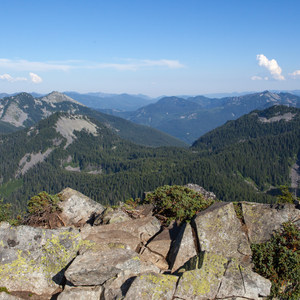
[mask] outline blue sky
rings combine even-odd
[[[0,18],[2,25],[0,55],[0,92],[34,91],[44,93],[54,90],[62,91],[124,93],[136,94],[141,93],[152,96],[167,95],[197,94],[251,91],[259,91],[268,89],[285,90],[300,89],[300,0],[221,0],[217,1],[185,0],[113,0],[109,1],[73,0],[48,1],[18,0],[1,0]]]

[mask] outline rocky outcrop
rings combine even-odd
[[[163,228],[157,218],[152,215],[152,208],[148,206],[129,210],[125,207],[104,209],[101,205],[72,189],[66,189],[60,193],[63,200],[61,205],[63,221],[73,226],[54,229],[35,228],[27,226],[11,227],[8,223],[0,222],[0,284],[19,297],[0,292],[0,299],[22,299],[22,292],[29,292],[41,299],[49,299],[55,294],[59,293],[57,300],[74,299],[99,299],[103,300],[120,299],[189,299],[260,299],[270,294],[271,282],[251,270],[251,254],[250,243],[268,240],[274,230],[279,229],[282,223],[288,221],[299,223],[299,210],[293,205],[272,206],[263,204],[241,203],[243,215],[238,218],[232,203],[217,202],[205,210],[197,214],[191,222],[180,225],[174,223],[167,228]]]
[[[1,223],[0,230],[0,285],[5,287],[10,291],[30,291],[37,294],[52,294],[57,290],[63,279],[63,270],[76,256],[83,243],[78,230],[70,228],[66,228],[53,230],[37,228],[26,226],[11,227],[4,223]]]
[[[296,208],[294,204],[279,204],[273,205],[252,203],[246,202],[242,204],[242,208],[245,225],[246,225],[248,232],[249,239],[251,243],[261,243],[269,240],[273,232],[280,229],[282,223],[289,221],[292,221],[300,227],[300,210]]]
[[[70,188],[65,188],[59,195],[62,201],[59,203],[59,207],[62,211],[61,215],[63,219],[66,226],[75,225],[82,225],[91,219],[97,214],[101,214],[104,210],[104,207],[100,204],[92,200],[88,197],[84,195],[77,191]]]
[[[237,217],[232,203],[226,203],[218,202],[196,215],[193,221],[194,222],[201,251],[213,252],[228,258],[234,258],[246,263],[251,261],[249,260],[251,253],[250,245],[247,236],[243,230],[240,222]]]

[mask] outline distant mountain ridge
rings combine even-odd
[[[156,128],[180,139],[190,144],[207,132],[223,124],[229,120],[233,120],[256,109],[263,109],[275,105],[285,105],[295,107],[300,107],[300,97],[296,95],[288,93],[274,93],[267,91],[235,97],[217,98],[209,98],[202,96],[191,97],[186,99],[177,97],[165,97],[153,104],[148,105],[132,112],[110,112],[116,115],[123,117],[138,124],[142,124]]]
[[[155,129],[133,123],[115,116],[105,114],[89,108],[68,96],[58,92],[53,92],[48,95],[36,98],[27,93],[22,93],[12,96],[0,99],[0,133],[7,133],[19,130],[23,128],[32,126],[32,125],[56,112],[64,112],[74,114],[84,114],[102,122],[122,137],[135,143],[150,146],[185,146],[185,144],[179,140]]]

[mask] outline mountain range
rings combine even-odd
[[[22,93],[0,99],[0,133],[9,133],[26,127],[30,127],[40,120],[46,118],[56,112],[65,112],[75,114],[81,114],[89,116],[102,122],[112,129],[123,138],[139,144],[150,146],[185,146],[185,144],[179,140],[155,129],[145,126],[138,125],[115,116],[105,114],[89,108],[66,95],[57,92],[53,92],[45,96],[39,97],[34,97],[30,94],[26,93]]]
[[[270,202],[274,201],[272,194],[280,184],[291,185],[291,180],[298,188],[299,182],[300,134],[300,109],[286,106],[273,106],[261,111],[256,110],[236,120],[232,120],[201,137],[189,148],[167,147],[152,148],[139,145],[123,139],[113,130],[104,123],[90,116],[78,114],[55,113],[33,125],[13,133],[0,135],[0,197],[23,209],[28,199],[43,190],[54,194],[68,186],[77,190],[104,204],[113,203],[133,197],[141,197],[144,191],[149,191],[165,184],[179,184],[196,183],[215,193],[219,199],[226,201],[241,201]]]
[[[131,112],[106,111],[136,123],[146,125],[160,130],[180,139],[186,143],[191,144],[198,138],[207,132],[223,124],[229,120],[234,120],[256,109],[263,109],[275,105],[284,105],[296,107],[300,107],[300,96],[288,93],[274,93],[267,91],[264,92],[244,95],[235,97],[215,98],[208,98],[203,96],[199,96],[187,98],[173,97],[166,97],[161,99],[155,103],[148,105]]]

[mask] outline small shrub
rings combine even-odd
[[[277,203],[282,204],[289,203],[293,203],[294,201],[294,199],[292,193],[290,192],[288,187],[286,186],[280,186],[281,196],[280,194],[277,198]]]
[[[0,287],[0,294],[2,292],[6,292],[4,293],[10,294],[7,288],[5,287]]]
[[[32,197],[28,202],[27,208],[30,215],[44,213],[46,210],[48,213],[52,213],[56,211],[59,211],[59,207],[58,204],[60,200],[60,198],[56,195],[49,195],[47,192],[43,191],[37,195]]]
[[[158,216],[162,216],[166,224],[169,224],[172,220],[185,221],[190,221],[196,213],[205,209],[209,206],[215,202],[211,199],[206,199],[200,194],[186,187],[177,185],[171,186],[166,185],[156,189],[153,193],[148,193],[145,199],[145,202],[152,203],[154,206],[154,214]]]
[[[282,231],[275,233],[268,242],[260,244],[252,244],[251,247],[253,253],[252,258],[254,265],[254,271],[258,273],[264,277],[269,279],[272,283],[270,299],[273,299],[277,297],[280,299],[300,299],[300,232],[296,225],[292,223],[284,223]]]

